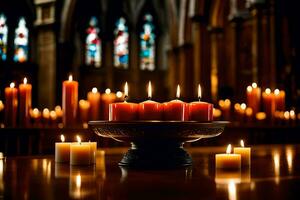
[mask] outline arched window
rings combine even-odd
[[[128,54],[129,53],[128,46],[128,38],[129,40],[128,28],[126,25],[126,20],[122,17],[116,21],[116,27],[114,31],[115,38],[114,41],[114,66],[118,68],[128,69]]]
[[[15,31],[14,48],[15,46],[14,61],[17,62],[24,62],[28,60],[28,29],[26,26],[26,22],[24,18],[22,16],[19,21],[18,26]]]
[[[152,15],[148,14],[147,13],[144,17],[144,21],[141,34],[140,35],[140,69],[143,70],[148,70],[153,71],[155,68],[155,35],[154,30],[153,19]]]
[[[99,31],[100,31],[97,25],[98,22],[96,17],[92,17],[89,23],[89,26],[87,30],[86,45],[86,62],[84,62],[88,65],[93,65],[96,67],[100,67],[101,65],[101,40],[99,36],[98,35]]]
[[[0,60],[6,60],[7,52],[7,44],[8,28],[6,22],[6,16],[5,18],[4,14],[0,14]]]

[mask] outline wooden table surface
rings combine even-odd
[[[69,165],[55,164],[53,156],[29,157],[8,157],[6,161],[0,160],[0,199],[79,199],[145,199],[256,199],[291,199],[299,196],[300,186],[300,145],[284,145],[276,146],[258,146],[252,147],[252,161],[250,170],[245,169],[241,175],[237,173],[216,173],[214,163],[214,154],[218,152],[224,152],[226,147],[202,147],[188,149],[192,156],[194,163],[192,167],[179,170],[144,171],[128,170],[120,168],[117,164],[126,150],[123,148],[105,149],[105,157],[101,151],[97,151],[97,162],[95,166],[85,167],[70,167]]]

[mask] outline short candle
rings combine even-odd
[[[66,142],[65,143],[65,139],[64,135],[61,135],[61,142],[56,142],[55,145],[55,162],[62,163],[68,163],[70,159],[70,143]]]
[[[240,170],[241,166],[241,155],[239,154],[231,154],[231,144],[229,144],[226,151],[226,154],[216,154],[215,157],[216,168],[218,169],[231,170]]]
[[[85,143],[85,144],[81,142],[81,139],[78,135],[77,138],[78,143],[72,143],[70,147],[70,164],[73,165],[90,165],[91,163],[91,149],[90,145]]]
[[[245,147],[244,145],[244,141],[242,140],[240,141],[241,147],[235,147],[234,150],[234,154],[240,154],[241,156],[241,165],[244,166],[250,166],[251,160],[251,148],[249,147]]]

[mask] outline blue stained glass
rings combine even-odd
[[[114,66],[118,68],[120,68],[127,69],[128,67],[129,56],[128,55],[129,52],[128,47],[129,34],[128,33],[128,28],[126,25],[126,20],[122,17],[118,19],[116,23],[116,27],[114,31],[115,38],[114,41]]]
[[[6,16],[5,18],[4,14],[0,14],[0,60],[6,60],[7,52],[7,42],[8,32],[8,28],[6,22]]]
[[[140,37],[140,69],[143,70],[148,70],[153,71],[155,68],[155,37],[153,19],[152,15],[148,14],[147,13],[144,17],[143,31],[141,32]]]
[[[97,19],[96,17],[92,17],[89,23],[89,26],[87,30],[86,45],[86,64],[89,65],[93,65],[96,67],[100,67],[101,65],[101,40],[98,35],[99,31],[100,31],[98,27],[97,26]]]
[[[26,26],[26,22],[24,18],[22,16],[19,21],[18,26],[15,31],[15,35],[14,44],[15,48],[14,59],[15,62],[24,62],[28,60],[28,36],[29,32],[27,27]]]

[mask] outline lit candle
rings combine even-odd
[[[260,107],[261,92],[261,88],[257,86],[257,84],[256,83],[252,83],[252,85],[247,87],[247,102],[248,106],[252,108],[253,109],[253,113],[256,114],[258,111],[259,113]]]
[[[69,142],[65,142],[65,138],[64,135],[61,135],[61,142],[56,142],[55,145],[55,162],[62,163],[68,163],[70,160],[70,144]]]
[[[37,109],[39,108],[33,108],[35,109],[31,109],[30,112],[30,116],[33,122],[33,125],[36,127],[40,126],[39,125],[40,120],[41,116],[41,112]]]
[[[163,112],[164,118],[165,120],[176,121],[188,121],[189,117],[189,113],[188,104],[180,100],[179,101],[180,95],[180,87],[181,86],[177,85],[177,89],[176,94],[177,99],[173,100],[169,102],[164,103],[163,106],[164,111]]]
[[[57,120],[57,116],[55,111],[53,110],[51,111],[50,112],[50,121],[51,125],[56,125]]]
[[[81,141],[81,139],[78,135],[77,137],[77,143],[72,143],[70,146],[70,164],[73,165],[90,165],[91,157],[90,152],[91,154],[91,148],[89,144],[83,144]]]
[[[105,91],[105,93],[101,95],[101,100],[102,110],[103,116],[102,116],[104,120],[108,120],[109,118],[109,104],[114,103],[116,100],[116,94],[111,92],[111,91],[108,87]]]
[[[226,151],[226,154],[216,154],[215,157],[216,167],[217,169],[232,170],[240,170],[241,166],[241,155],[239,154],[231,154],[231,144],[229,144]]]
[[[79,111],[80,121],[82,124],[87,123],[89,118],[90,102],[85,100],[80,100],[79,103]]]
[[[27,83],[27,79],[26,76],[23,80],[23,84],[20,84],[19,87],[19,91],[20,99],[19,97],[20,102],[19,111],[19,121],[21,126],[28,127],[30,124],[30,116],[29,112],[31,108],[32,102],[32,85]]]
[[[89,119],[92,120],[98,120],[100,119],[99,115],[100,111],[100,94],[95,86],[93,89],[92,87],[92,91],[88,92],[87,99],[90,105],[89,112]]]
[[[54,109],[56,113],[57,118],[57,122],[60,123],[62,123],[63,112],[61,106],[58,105],[54,107],[56,108]]]
[[[97,142],[92,142],[88,141],[90,142],[83,142],[83,144],[91,146],[90,147],[90,162],[91,164],[95,164],[96,162],[96,158],[97,146]]]
[[[201,99],[202,93],[200,83],[198,86],[198,97],[199,101],[197,101],[189,103],[188,110],[189,108],[188,114],[189,112],[189,119],[191,120],[205,122],[209,122],[213,120],[213,104],[208,103],[206,102],[202,102]]]
[[[161,104],[157,102],[151,100],[152,96],[152,90],[151,81],[149,81],[148,88],[148,98],[150,99],[139,104],[139,111],[138,109],[139,119],[142,120],[161,120],[162,118],[162,114],[163,108]]]
[[[18,99],[18,90],[19,89],[15,88],[15,83],[12,82],[11,84],[10,82],[10,86],[5,88],[5,122],[6,126],[11,127],[16,127],[17,123],[17,117]]]
[[[63,120],[63,122],[64,126],[71,126],[75,124],[76,122],[77,111],[78,103],[78,82],[73,80],[73,76],[71,75],[70,75],[68,80],[67,80],[63,82],[62,97]]]
[[[240,154],[241,156],[241,165],[244,166],[250,166],[251,160],[251,148],[249,147],[245,147],[244,145],[244,141],[242,140],[240,141],[241,147],[235,147],[234,150],[234,154]]]
[[[125,121],[136,120],[138,116],[138,104],[132,103],[127,102],[128,92],[128,85],[126,81],[124,88],[125,100],[125,101],[120,103],[113,103],[109,105],[109,121]]]
[[[231,101],[228,99],[224,99],[226,100],[220,100],[219,103],[220,108],[222,112],[223,119],[225,120],[229,120],[230,118],[231,105]]]
[[[256,113],[256,120],[259,121],[264,121],[266,118],[266,113],[264,112],[260,112]]]
[[[47,126],[49,124],[50,120],[50,112],[48,108],[44,108],[42,112],[42,120],[44,125]]]
[[[285,109],[285,91],[277,89],[274,90],[275,102],[275,109],[278,111],[284,111]]]
[[[275,111],[275,100],[274,96],[269,88],[267,88],[263,93],[262,98],[263,96],[263,100],[264,110],[267,116],[267,118],[272,119]]]

